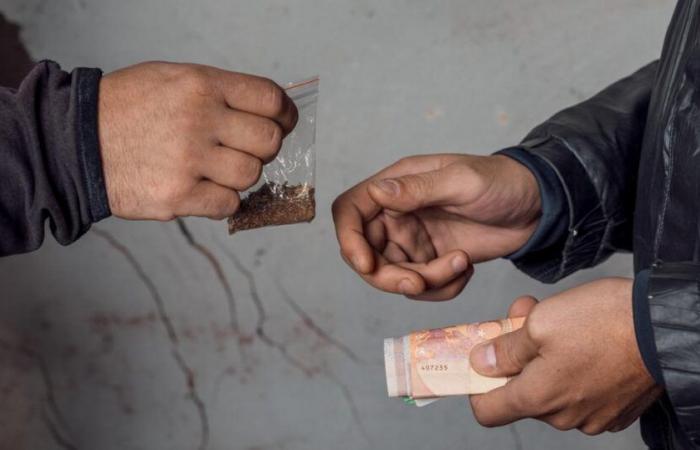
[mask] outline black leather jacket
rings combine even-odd
[[[685,448],[700,449],[700,222],[700,8],[700,0],[680,0],[669,28],[661,58],[632,75],[612,85],[591,99],[559,113],[532,131],[522,144],[523,148],[545,159],[558,174],[568,201],[570,226],[567,234],[556,245],[528,254],[516,261],[519,268],[543,282],[553,282],[577,270],[599,264],[615,251],[634,251],[635,272],[650,271],[646,295],[634,301],[645,301],[653,331],[657,359],[667,393],[642,417],[642,433],[647,444],[654,449]]]

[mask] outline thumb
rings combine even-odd
[[[513,302],[509,308],[508,313],[508,318],[524,317],[528,316],[534,307],[538,304],[538,300],[532,296],[527,295],[519,297],[515,300]]]
[[[470,354],[470,364],[479,373],[485,376],[496,377],[514,376],[520,373],[529,362],[537,356],[539,347],[529,338],[526,329],[522,328],[483,343],[473,348]]]
[[[368,188],[369,194],[376,203],[386,209],[401,212],[409,212],[429,206],[445,205],[455,201],[460,191],[456,186],[460,183],[455,183],[453,177],[447,177],[443,170],[436,170],[422,173],[408,175],[400,177],[377,180],[371,183]]]

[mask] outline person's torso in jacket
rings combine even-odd
[[[674,279],[684,278],[677,273],[694,272],[694,265],[700,265],[700,122],[700,0],[681,0],[678,4],[668,31],[649,106],[639,166],[635,207],[633,246],[636,272],[656,266],[663,278],[663,267],[680,263],[684,270],[674,270]],[[654,297],[649,295],[657,343],[670,339],[692,340],[685,348],[697,348],[696,354],[682,355],[687,369],[664,367],[664,360],[673,357],[678,361],[678,355],[664,354],[664,345],[659,350],[659,358],[665,378],[673,377],[673,385],[686,385],[689,389],[677,389],[647,412],[642,419],[642,431],[646,442],[653,448],[700,448],[700,411],[694,411],[700,392],[690,386],[698,386],[697,370],[700,366],[700,337],[696,328],[673,325],[682,322],[700,324],[700,311],[691,306],[697,304],[698,290],[697,271],[687,277],[690,283],[676,282],[681,288],[674,295],[683,295],[683,288],[689,293],[687,307],[654,308]],[[678,433],[681,422],[685,432]]]

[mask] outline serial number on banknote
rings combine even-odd
[[[421,365],[420,368],[421,371],[432,371],[436,372],[441,371],[446,371],[450,370],[448,364],[427,364],[425,365]]]

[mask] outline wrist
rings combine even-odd
[[[542,200],[540,191],[537,180],[533,172],[525,165],[518,160],[507,155],[498,153],[490,156],[495,162],[498,168],[497,172],[495,176],[501,179],[499,185],[507,187],[507,191],[506,196],[510,198],[513,207],[512,212],[512,220],[514,225],[524,228],[530,228],[534,229],[542,214]]]
[[[495,156],[511,160],[511,164],[518,167],[518,171],[528,174],[527,178],[523,178],[524,187],[515,185],[526,193],[524,205],[529,209],[525,216],[536,217],[536,225],[532,230],[528,240],[512,254],[506,257],[512,260],[516,260],[528,254],[544,250],[562,242],[566,238],[570,224],[568,201],[566,194],[556,172],[541,158],[521,148],[514,147],[498,152]],[[513,179],[518,179],[512,175],[508,175]],[[533,199],[527,201],[528,196]]]

